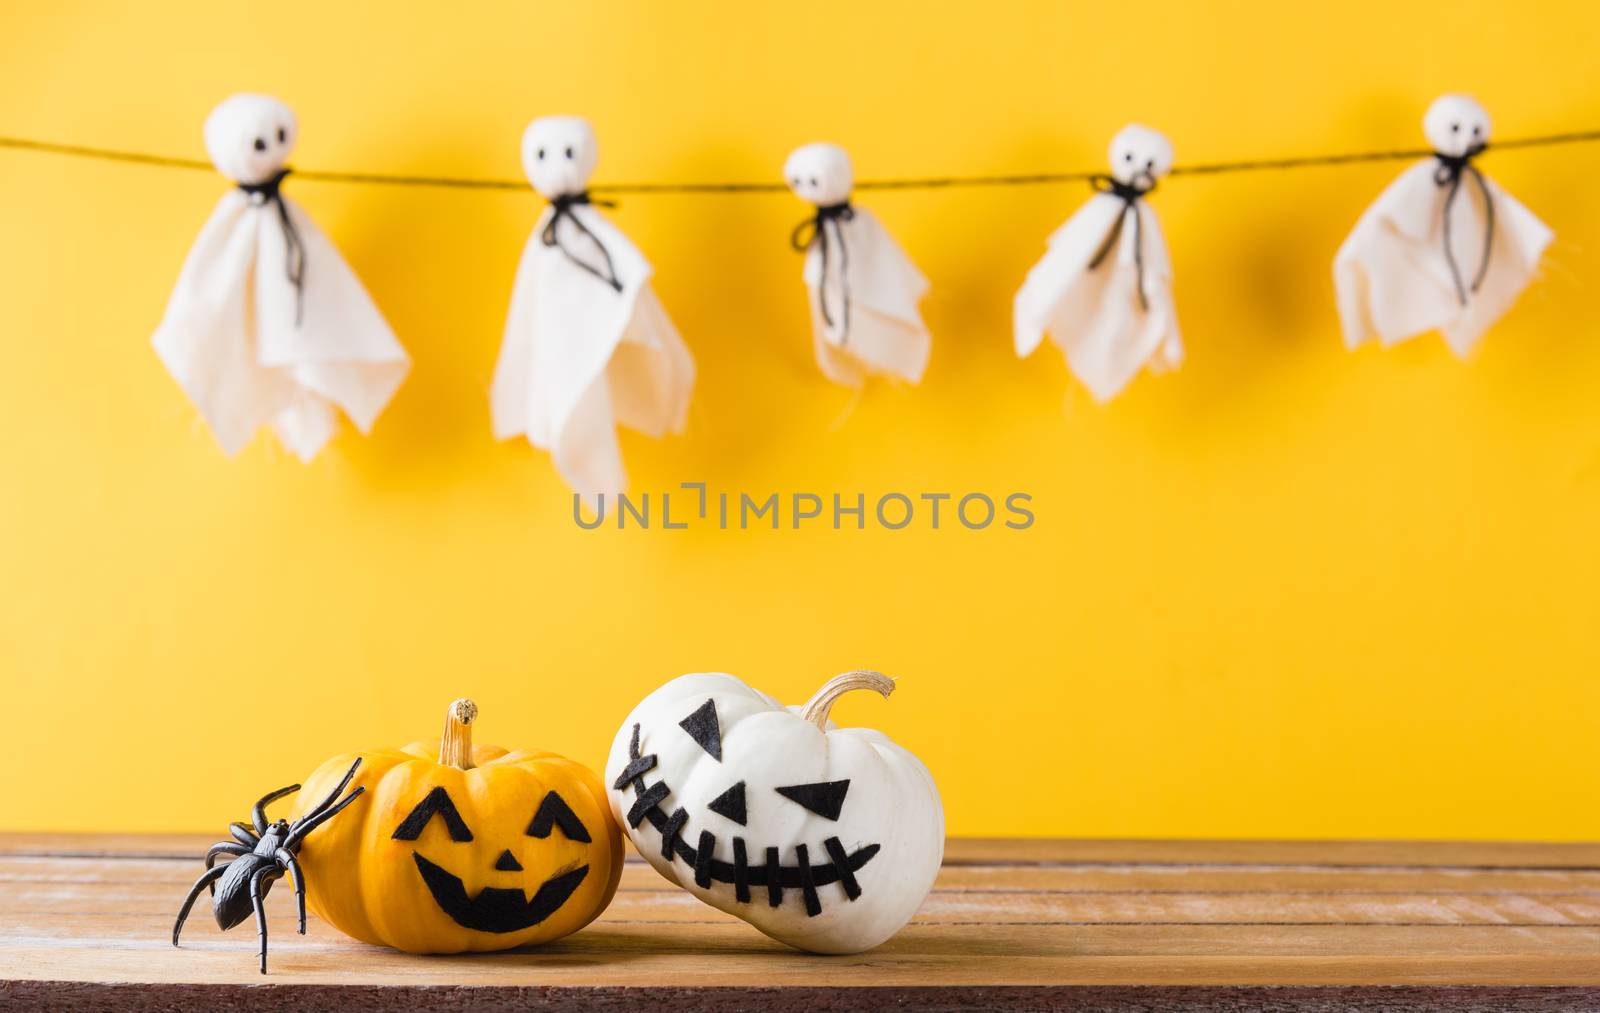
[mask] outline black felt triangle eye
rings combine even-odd
[[[745,793],[745,782],[740,781],[709,803],[707,807],[710,811],[726,818],[742,826],[746,824],[747,816]]]
[[[851,781],[845,780],[781,787],[774,789],[780,794],[810,811],[831,821],[837,821]]]
[[[566,802],[554,791],[550,791],[544,797],[526,832],[530,836],[537,838],[546,838],[550,836],[553,827],[559,827],[565,836],[571,840],[586,843],[591,843],[591,837],[581,821]]]
[[[397,840],[417,840],[433,816],[438,815],[444,820],[451,840],[458,842],[470,842],[474,838],[443,786],[439,786],[432,789],[428,794],[408,815],[391,836]]]
[[[679,722],[680,726],[710,755],[720,763],[722,759],[722,748],[720,728],[714,700],[708,698],[705,703],[686,718]]]

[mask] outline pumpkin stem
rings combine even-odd
[[[800,717],[811,722],[820,730],[826,732],[827,724],[832,706],[841,695],[854,690],[871,689],[887,698],[896,686],[894,680],[878,672],[869,670],[856,670],[838,675],[827,682],[801,709]]]
[[[474,768],[471,725],[477,716],[477,706],[471,699],[462,698],[454,701],[448,707],[444,729],[440,744],[439,763],[465,770]]]

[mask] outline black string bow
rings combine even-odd
[[[577,266],[598,278],[620,293],[624,285],[617,277],[612,259],[605,245],[590,229],[585,226],[572,210],[575,205],[596,205],[614,208],[614,202],[592,200],[588,191],[560,195],[550,200],[552,213],[541,234],[541,241],[547,247],[557,247]],[[604,260],[604,271],[589,263],[560,241],[558,226],[564,218],[592,242]]]
[[[1443,243],[1444,253],[1461,306],[1467,305],[1469,292],[1475,294],[1480,288],[1489,267],[1495,227],[1495,215],[1492,195],[1485,177],[1471,161],[1488,147],[1486,142],[1479,142],[1460,155],[1448,155],[1435,152],[1434,157],[1438,163],[1434,173],[1435,185],[1446,188],[1443,215]],[[1461,176],[1469,172],[1475,181],[1484,200],[1485,210],[1484,243],[1479,267],[1469,289],[1464,283],[1451,243],[1451,208],[1461,187]]]
[[[850,301],[848,278],[848,254],[840,223],[854,220],[854,210],[848,201],[835,204],[817,206],[815,215],[800,222],[791,233],[791,246],[797,251],[806,252],[814,242],[820,244],[821,280],[818,290],[818,300],[824,321],[830,329],[834,326],[827,299],[830,241],[827,227],[829,222],[833,222],[838,244],[840,300],[842,319],[840,323],[841,345],[848,340]]]
[[[290,174],[291,169],[284,167],[269,179],[258,183],[238,183],[237,187],[259,204],[269,203],[275,205],[282,228],[286,244],[286,272],[288,280],[296,289],[296,310],[295,321],[297,328],[302,321],[305,250],[303,242],[293,223],[281,193],[281,183]]]
[[[1089,181],[1096,192],[1109,194],[1124,201],[1124,205],[1118,214],[1114,225],[1087,266],[1090,271],[1098,268],[1115,246],[1123,230],[1125,221],[1131,214],[1133,221],[1134,260],[1136,269],[1136,289],[1141,310],[1148,313],[1149,308],[1146,294],[1143,255],[1142,221],[1138,206],[1139,200],[1155,189],[1155,178],[1145,171],[1136,175],[1132,183],[1125,183],[1105,175],[1092,175]]]

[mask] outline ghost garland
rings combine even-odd
[[[1048,334],[1064,352],[1071,370],[1098,400],[1108,400],[1121,391],[1146,364],[1157,370],[1177,367],[1184,357],[1172,294],[1172,268],[1161,230],[1145,199],[1172,166],[1174,153],[1168,139],[1145,126],[1128,125],[1114,137],[1110,147],[1111,174],[1092,178],[1097,193],[1049,238],[1047,253],[1030,272],[1014,300],[1014,340],[1018,357],[1027,358]]]
[[[303,210],[281,192],[298,129],[295,114],[282,102],[262,95],[240,94],[223,101],[208,117],[203,130],[209,159],[236,187],[221,198],[186,259],[153,344],[164,364],[199,410],[227,455],[240,451],[262,425],[271,426],[282,443],[305,462],[313,458],[337,430],[337,411],[342,411],[363,433],[368,432],[408,372],[409,358],[351,269]]]
[[[684,675],[655,690],[632,711],[617,734],[605,771],[612,812],[641,855],[660,873],[707,903],[742,919],[773,938],[805,951],[852,954],[880,945],[907,923],[930,891],[942,860],[944,838],[943,805],[929,771],[915,756],[875,730],[838,728],[827,719],[834,703],[843,693],[866,688],[888,696],[895,684],[877,672],[856,671],[829,680],[803,708],[788,708],[729,674],[711,673]]]
[[[925,278],[868,209],[852,204],[853,170],[846,151],[834,145],[818,143],[795,149],[786,162],[784,173],[792,192],[815,206],[815,214],[800,223],[791,234],[791,246],[806,254],[803,276],[809,291],[816,361],[824,374],[835,382],[858,387],[868,375],[883,374],[918,383],[930,355],[931,338],[917,307],[929,286]]]
[[[525,172],[534,187],[549,203],[532,232],[517,272],[491,395],[494,435],[501,440],[522,434],[536,447],[550,451],[557,469],[570,486],[592,503],[599,495],[620,493],[627,485],[615,428],[620,423],[657,438],[683,429],[695,374],[693,359],[649,284],[652,268],[637,248],[598,212],[586,189],[597,160],[597,141],[588,122],[575,116],[534,119],[523,136],[522,153]]]
[[[1346,344],[1352,349],[1375,335],[1385,347],[1429,330],[1439,330],[1457,356],[1466,357],[1533,279],[1543,252],[1554,233],[1524,206],[1485,177],[1474,161],[1490,144],[1490,120],[1485,110],[1469,96],[1445,95],[1434,102],[1423,117],[1423,132],[1436,154],[1404,171],[1360,218],[1334,259],[1338,308]]]
[[[212,165],[232,182],[191,248],[152,342],[157,353],[230,456],[266,425],[300,459],[310,461],[337,431],[340,412],[367,433],[407,375],[410,359],[338,250],[283,191],[298,130],[293,111],[271,97],[240,93],[217,105],[204,124],[205,146]],[[548,117],[531,122],[522,139],[524,171],[547,204],[519,263],[491,393],[493,431],[500,440],[520,436],[550,453],[561,476],[590,503],[627,485],[615,428],[620,424],[657,438],[683,430],[695,376],[694,361],[649,283],[653,269],[637,248],[604,217],[587,189],[598,156],[593,130],[581,117]],[[1422,124],[1433,154],[1403,172],[1359,219],[1333,261],[1344,342],[1353,348],[1375,337],[1385,346],[1434,329],[1464,358],[1531,283],[1554,233],[1476,165],[1490,142],[1489,116],[1471,97],[1447,94],[1430,105]],[[1096,400],[1114,398],[1141,371],[1176,368],[1184,357],[1173,296],[1173,270],[1149,194],[1174,165],[1171,143],[1155,130],[1131,124],[1112,138],[1110,174],[1090,177],[1096,193],[1054,233],[1013,300],[1014,347],[1026,359],[1049,335]],[[853,171],[847,152],[831,144],[808,144],[793,151],[784,166],[786,186],[815,209],[791,234],[791,244],[803,253],[817,365],[834,382],[857,386],[876,374],[919,383],[932,342],[919,310],[929,282],[868,210],[852,203]],[[1394,154],[1380,152],[1190,168],[1210,171],[1381,160]],[[1,139],[12,146],[194,167],[192,160]],[[318,173],[319,178],[476,186],[486,181]],[[776,184],[650,184],[649,190],[734,191],[777,188]],[[1589,132],[1525,139],[1523,145],[1594,139]],[[961,180],[897,180],[878,185],[945,184]]]

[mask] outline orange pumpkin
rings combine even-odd
[[[351,785],[368,789],[346,812],[307,837],[298,856],[306,870],[308,907],[353,938],[418,954],[498,950],[550,941],[580,929],[603,911],[617,890],[624,849],[601,782],[592,770],[553,753],[471,745],[471,724],[478,710],[470,700],[457,700],[450,706],[442,740],[330,758],[307,778],[298,800],[319,800],[342,778],[357,755],[363,760]]]

